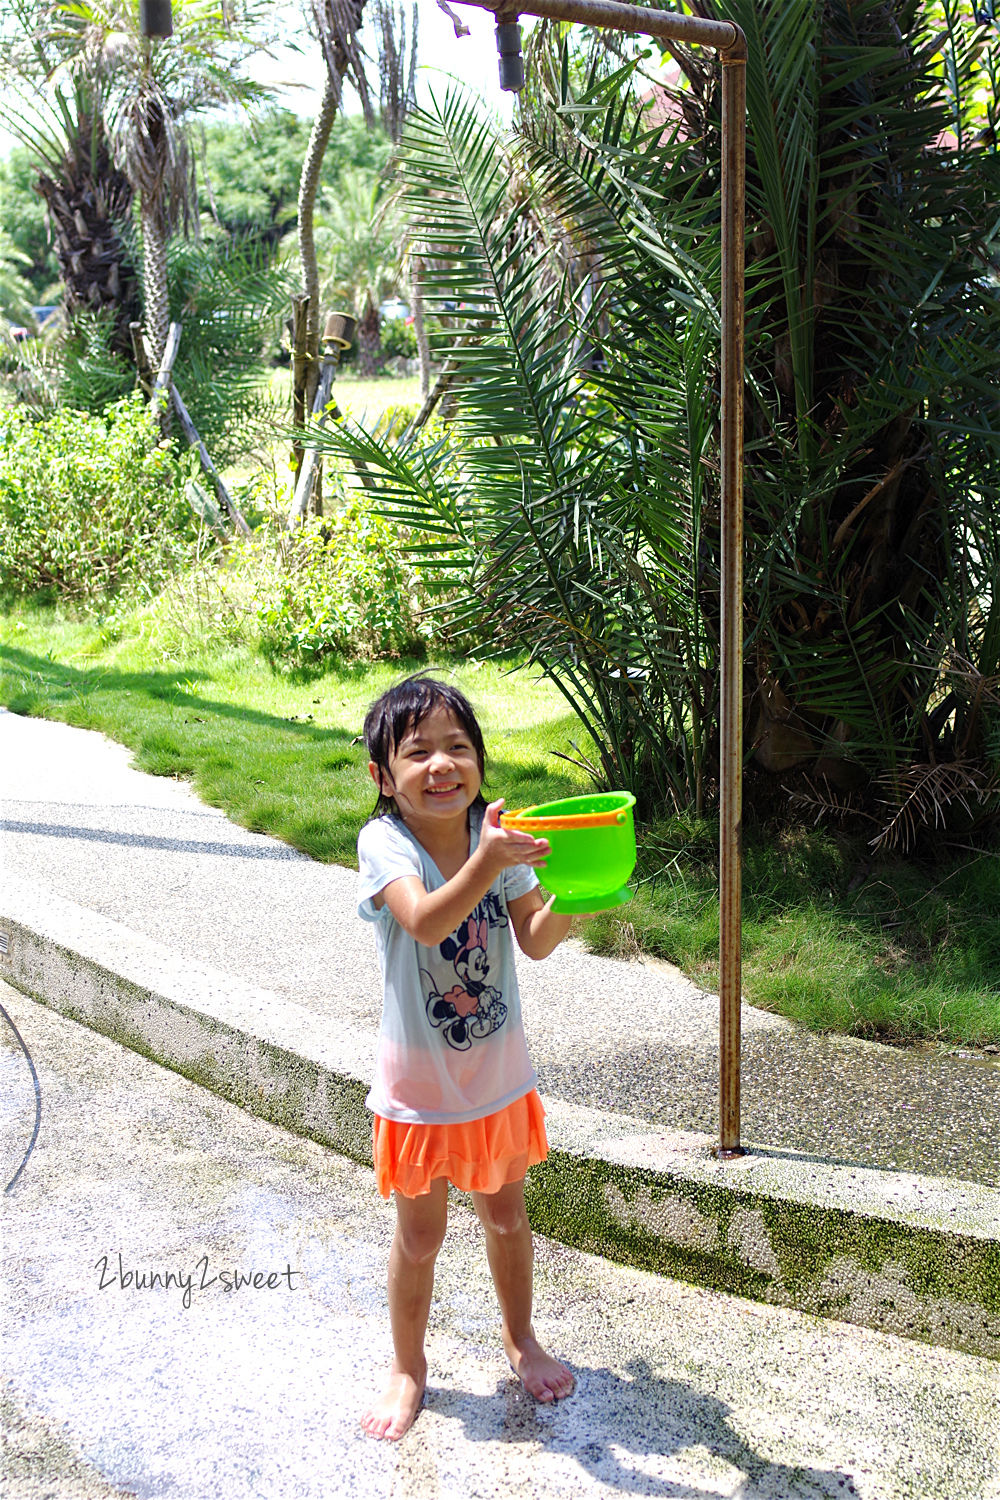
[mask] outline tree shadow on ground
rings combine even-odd
[[[44,690],[58,707],[97,691],[141,694],[149,698],[167,703],[172,707],[210,713],[220,718],[280,730],[295,737],[311,740],[337,740],[349,742],[353,738],[344,731],[323,727],[289,716],[274,715],[260,710],[207,698],[192,690],[194,683],[211,681],[209,674],[182,666],[170,672],[122,672],[102,666],[89,669],[75,667],[8,646],[0,646],[0,664],[9,670],[39,677]],[[30,685],[21,696],[27,701],[31,696]],[[14,711],[22,711],[11,702]]]
[[[659,1377],[644,1357],[630,1359],[620,1371],[569,1365],[579,1382],[572,1398],[548,1407],[535,1402],[514,1378],[500,1382],[496,1394],[481,1396],[452,1389],[428,1389],[425,1406],[443,1418],[461,1421],[469,1440],[536,1444],[546,1455],[561,1455],[578,1463],[593,1482],[629,1493],[683,1500],[702,1500],[713,1494],[740,1500],[829,1500],[858,1494],[849,1472],[778,1463],[760,1454],[729,1422],[730,1406],[684,1382]],[[675,1459],[683,1454],[690,1479],[667,1477]]]

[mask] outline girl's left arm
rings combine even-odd
[[[530,891],[510,901],[508,909],[519,947],[530,958],[541,959],[549,955],[570,930],[571,916],[555,913],[552,909],[555,896],[545,902],[537,886]]]

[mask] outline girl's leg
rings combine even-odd
[[[444,1238],[447,1221],[447,1179],[433,1179],[429,1193],[410,1199],[396,1192],[397,1222],[389,1258],[388,1299],[395,1357],[386,1389],[361,1419],[364,1430],[375,1437],[397,1440],[411,1427],[422,1400],[426,1379],[424,1340],[433,1286],[435,1260]]]
[[[485,1230],[488,1259],[502,1314],[502,1336],[505,1350],[512,1367],[530,1393],[540,1401],[547,1402],[566,1396],[572,1391],[575,1381],[567,1367],[545,1352],[535,1338],[532,1321],[533,1243],[525,1206],[522,1180],[506,1185],[494,1194],[472,1193],[477,1214]]]

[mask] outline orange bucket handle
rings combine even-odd
[[[625,823],[628,809],[614,809],[604,812],[546,817],[525,817],[525,813],[530,813],[531,808],[522,808],[514,811],[501,813],[500,822],[502,827],[532,834],[566,830],[619,826]]]

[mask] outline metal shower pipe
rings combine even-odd
[[[504,5],[488,0],[459,0],[495,14],[508,84],[518,86],[514,32],[519,13],[709,47],[720,53],[722,83],[721,518],[720,805],[720,1108],[718,1156],[724,1160],[744,1155],[740,1140],[742,757],[743,443],[743,381],[746,70],[747,48],[744,33],[734,23],[668,13],[608,0],[533,0]]]

